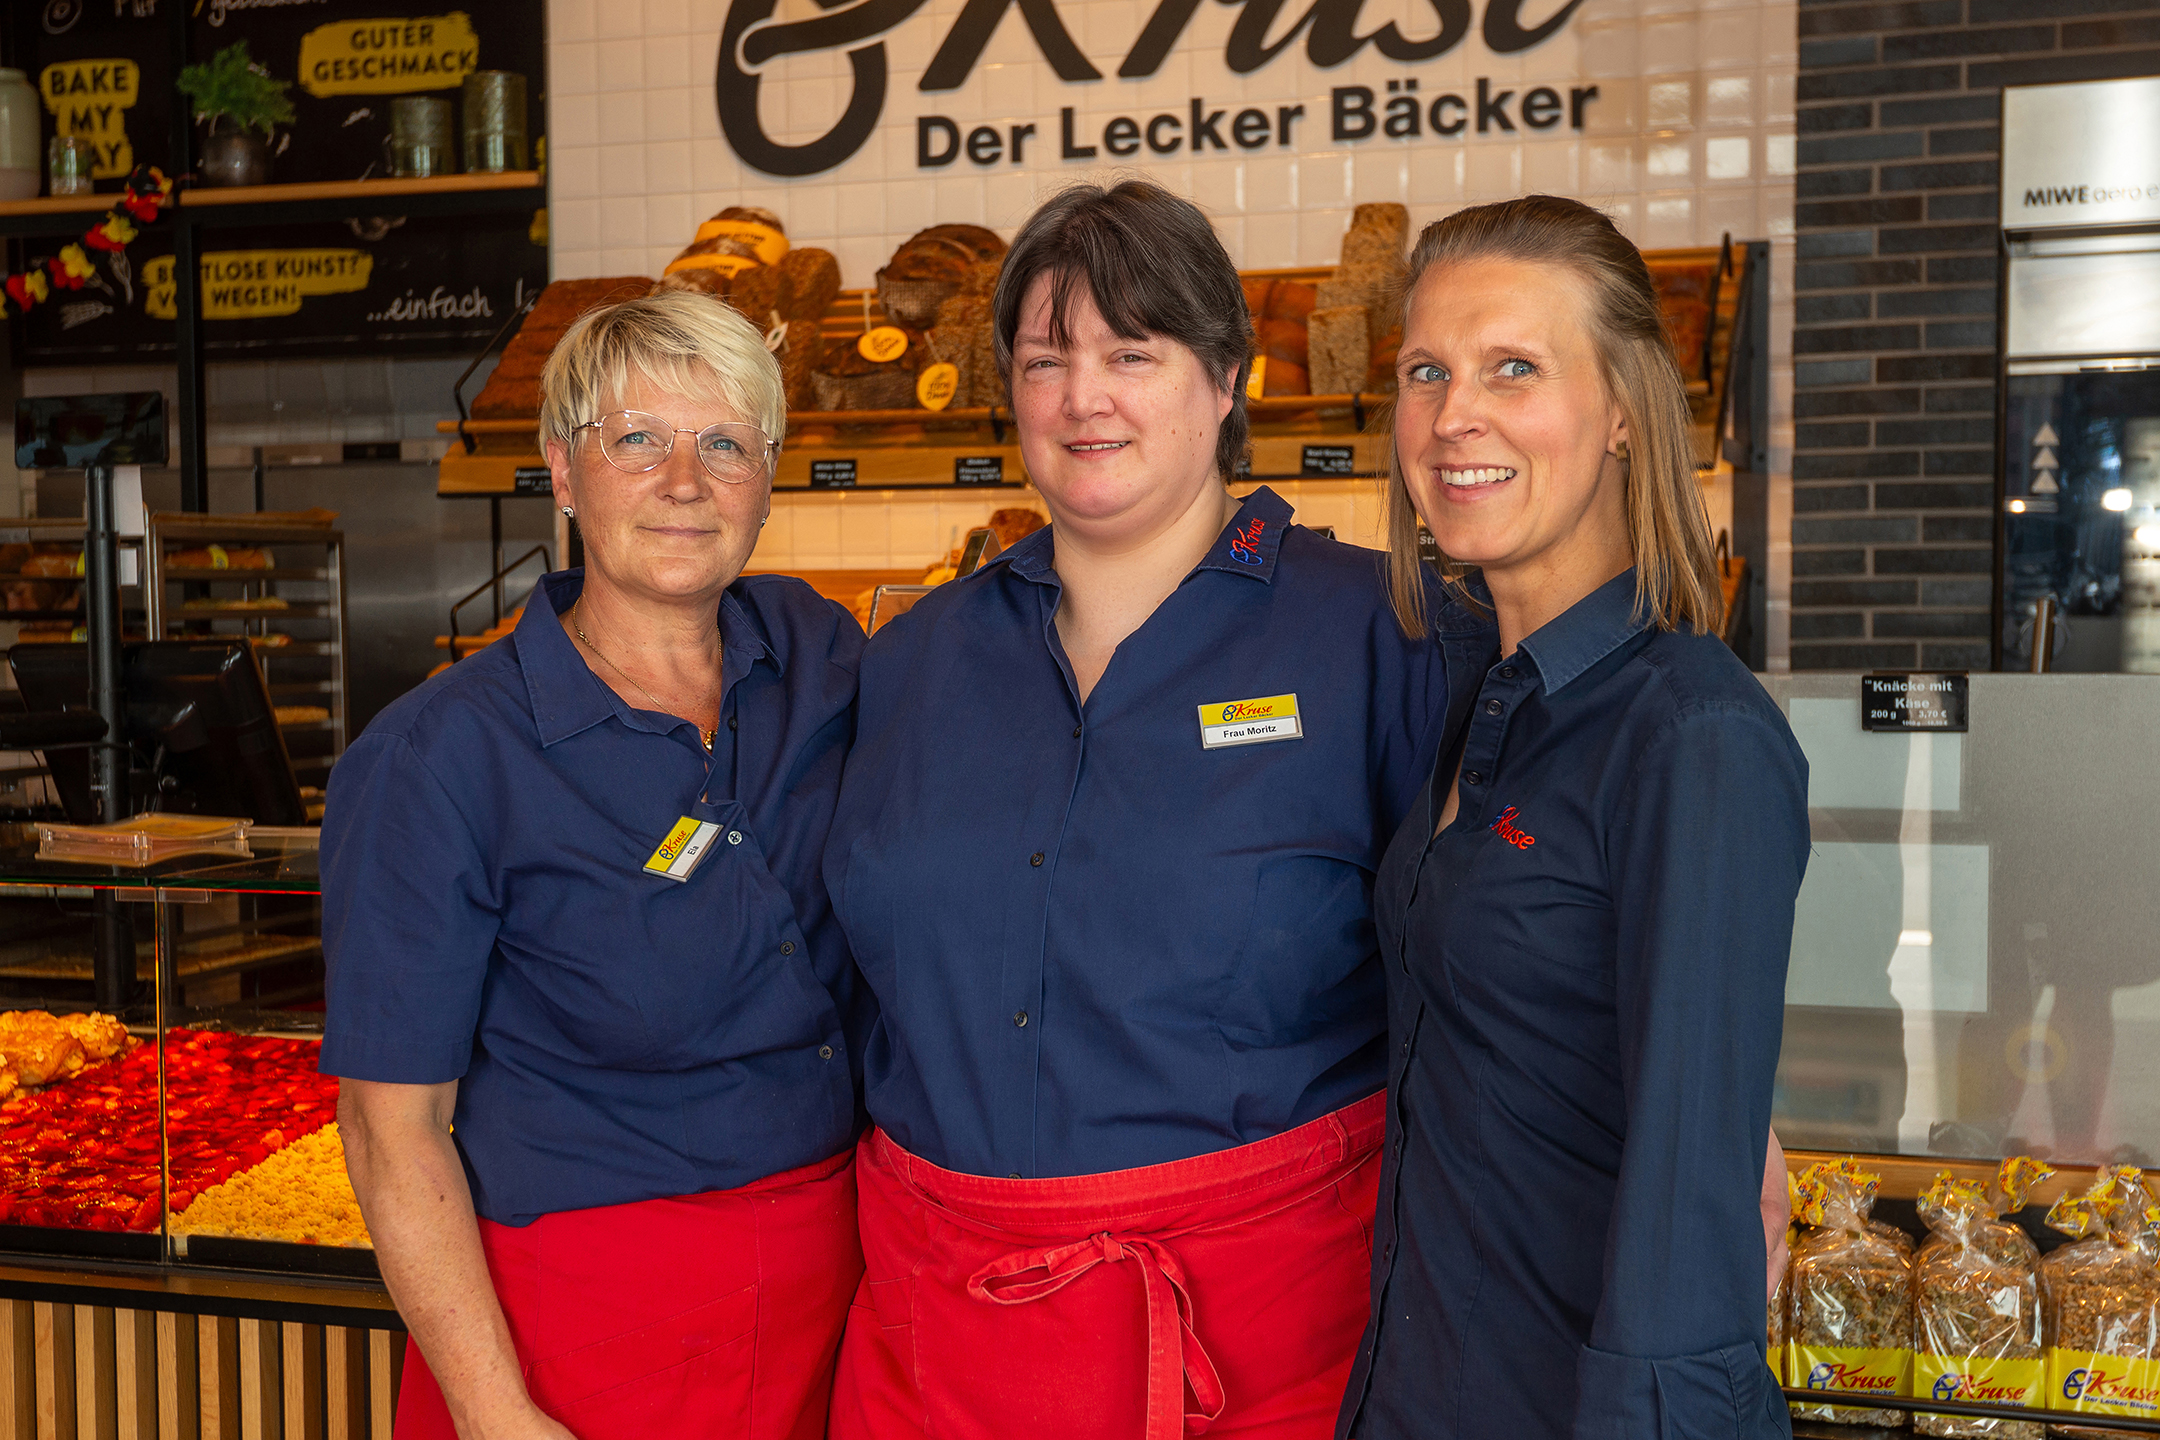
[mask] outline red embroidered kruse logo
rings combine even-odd
[[[1536,843],[1535,837],[1519,828],[1515,823],[1519,811],[1518,807],[1510,806],[1497,818],[1489,828],[1498,834],[1503,840],[1519,849],[1527,849]]]

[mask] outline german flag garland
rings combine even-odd
[[[125,266],[124,250],[139,235],[138,224],[152,224],[171,200],[174,185],[156,166],[139,166],[127,177],[121,197],[101,221],[55,255],[20,273],[7,275],[0,285],[0,319],[18,311],[26,312],[49,298],[54,290],[80,290],[90,283],[106,288],[97,273],[91,250],[109,255],[116,266]]]

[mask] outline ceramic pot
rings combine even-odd
[[[201,184],[218,187],[262,185],[270,181],[271,155],[267,138],[248,130],[213,131],[203,142],[197,166]]]

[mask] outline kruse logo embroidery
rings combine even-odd
[[[1232,532],[1230,547],[1233,558],[1242,563],[1253,566],[1261,566],[1264,562],[1258,550],[1265,528],[1265,521],[1255,517],[1241,530]]]
[[[1535,837],[1520,829],[1514,822],[1519,813],[1518,807],[1510,806],[1489,827],[1505,841],[1520,850],[1526,850],[1536,843]]]

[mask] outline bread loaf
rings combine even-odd
[[[812,376],[824,344],[818,321],[797,319],[787,322],[784,340],[779,356],[787,404],[791,410],[813,410],[818,408],[817,392]]]
[[[778,268],[787,279],[786,304],[782,311],[783,317],[791,321],[820,321],[841,290],[841,276],[837,260],[829,251],[813,247],[792,249],[781,259]]]
[[[767,330],[787,316],[792,298],[791,279],[782,267],[758,265],[735,274],[726,298],[729,303],[762,331]]]
[[[649,293],[653,284],[646,276],[556,281],[547,286],[507,347],[493,374],[473,404],[473,418],[536,418],[540,401],[538,379],[545,360],[568,327],[588,309]]]
[[[1001,403],[1004,397],[994,360],[991,301],[981,294],[961,293],[949,298],[938,307],[936,325],[926,337],[933,360],[953,364],[961,374],[954,401],[954,406],[975,407]]]
[[[975,267],[986,262],[1001,260],[1007,247],[994,232],[973,225],[939,225],[919,232],[901,246],[877,276],[877,294],[886,311],[898,323],[920,328],[934,324],[938,305],[971,283],[980,284]]]
[[[1310,393],[1323,396],[1358,392],[1367,376],[1370,360],[1368,317],[1365,307],[1354,305],[1313,309],[1308,322],[1308,345]]]

